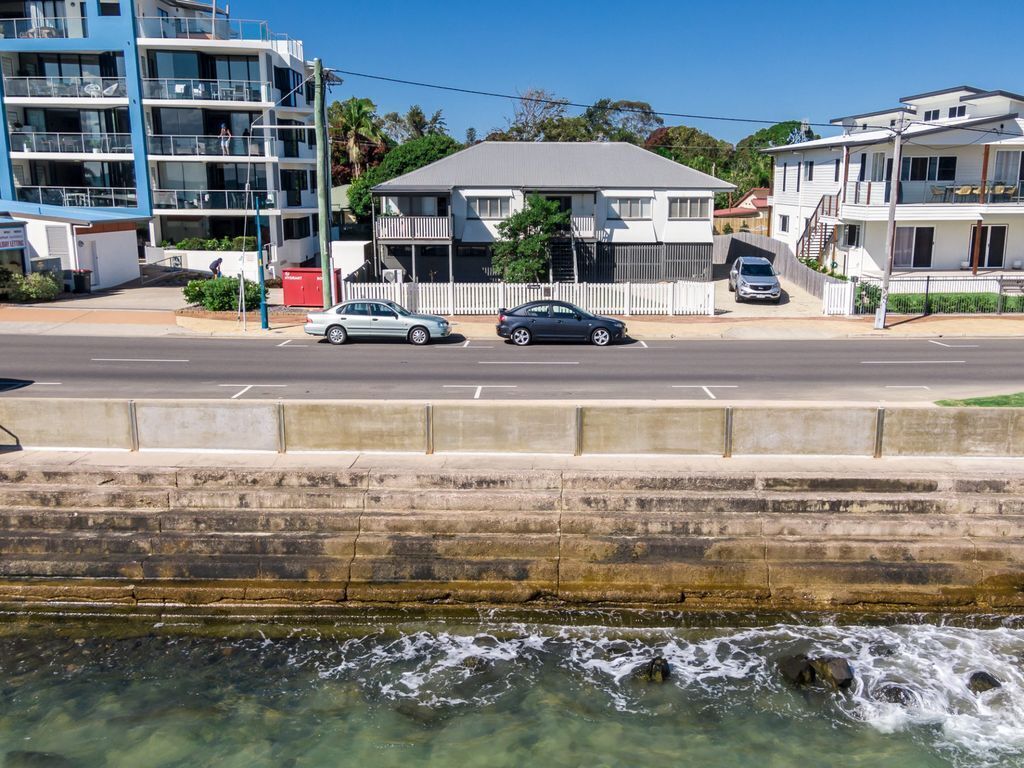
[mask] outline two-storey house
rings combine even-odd
[[[89,221],[150,220],[143,238],[153,245],[195,238],[230,238],[253,233],[253,208],[258,197],[264,216],[264,236],[280,262],[299,262],[316,254],[315,152],[311,130],[280,130],[275,126],[312,125],[312,93],[301,43],[270,31],[266,22],[233,19],[217,6],[186,0],[58,0],[42,3],[27,0],[0,0],[0,60],[4,128],[0,135],[0,208],[12,214]],[[74,242],[68,255],[74,267]]]
[[[510,142],[481,142],[425,167],[375,186],[374,245],[378,269],[402,269],[407,279],[425,282],[474,282],[492,280],[491,247],[499,238],[498,223],[522,208],[531,193],[553,200],[570,216],[566,230],[551,244],[551,279],[557,282],[658,281],[710,277],[712,250],[714,193],[734,189],[732,185],[628,143],[610,142],[556,143]]]
[[[894,271],[1019,269],[1024,258],[1024,167],[1021,162],[1024,138],[1024,95],[961,86],[902,98],[900,106],[838,118],[831,122],[842,129],[841,135],[764,150],[774,158],[771,235],[791,245],[798,255],[833,262],[848,275],[879,275],[885,268],[887,253],[887,222],[890,199],[895,195]],[[895,130],[903,126],[901,167],[893,169]]]

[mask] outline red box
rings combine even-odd
[[[282,271],[283,303],[289,307],[323,307],[322,278],[322,269],[317,268],[287,268]],[[334,296],[340,296],[340,269],[334,269]]]

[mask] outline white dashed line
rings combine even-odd
[[[928,340],[929,342],[943,347],[950,348],[976,348],[980,345],[976,344],[949,344],[935,340]]]
[[[189,359],[158,359],[136,358],[92,358],[91,361],[96,362],[135,362],[158,363],[188,363]]]
[[[902,365],[925,364],[937,365],[948,364],[964,364],[967,362],[963,360],[915,360],[913,361],[861,361],[861,364],[880,365]]]
[[[712,389],[725,388],[738,388],[738,385],[673,385],[673,388],[687,388],[700,389],[704,391],[708,398],[713,400],[718,399],[712,391]]]
[[[486,388],[517,388],[517,385],[443,385],[443,388],[464,388],[475,389],[475,393],[473,399],[481,399],[482,391]]]
[[[266,388],[278,388],[285,387],[288,385],[280,384],[249,384],[245,385],[239,384],[219,384],[218,387],[229,387],[234,388],[241,387],[240,391],[233,395],[232,395],[230,399],[237,399],[255,387]]]

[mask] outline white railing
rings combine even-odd
[[[65,187],[24,186],[16,188],[17,200],[42,205],[52,205],[68,207],[137,207],[137,190],[133,188],[87,187]]]
[[[135,18],[139,38],[182,39],[247,40],[268,41],[272,38],[267,21],[213,18],[209,15],[190,17],[163,17],[141,16]]]
[[[856,284],[852,282],[837,281],[825,283],[822,304],[823,315],[838,315],[846,316],[854,314],[854,303]]]
[[[4,90],[7,97],[76,98],[127,98],[126,78],[85,76],[79,77],[53,77],[4,77]]]
[[[376,235],[378,239],[451,239],[451,230],[448,217],[442,216],[379,216],[376,221]]]
[[[573,233],[576,237],[586,239],[594,237],[595,229],[595,217],[591,215],[573,215],[571,218],[571,225]]]
[[[10,148],[12,152],[42,152],[67,154],[76,153],[102,153],[131,154],[133,150],[130,134],[124,133],[109,134],[105,133],[61,133],[39,132],[12,132]]]
[[[153,205],[155,209],[170,210],[254,210],[255,200],[259,198],[261,209],[274,208],[276,197],[274,192],[263,190],[173,190],[155,189],[153,193]]]
[[[275,148],[274,140],[261,137],[240,137],[222,138],[218,136],[155,135],[151,135],[146,138],[150,155],[173,156],[222,155],[235,156],[273,156]]]
[[[373,299],[391,300],[413,311],[450,314],[496,314],[500,308],[511,308],[527,302],[547,299],[565,301],[597,314],[632,315],[714,315],[714,283],[680,281],[672,283],[565,283],[543,284],[481,283],[343,283],[340,300]]]
[[[270,84],[264,81],[175,78],[151,78],[143,80],[143,97],[149,99],[174,100],[202,100],[252,102],[270,102],[269,92]]]
[[[0,19],[0,38],[46,39],[51,38],[86,38],[86,22],[84,17],[51,17],[39,16],[32,18]]]

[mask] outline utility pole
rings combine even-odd
[[[330,175],[328,171],[328,151],[326,129],[325,83],[321,58],[316,58],[314,62],[315,108],[315,128],[317,163],[318,229],[322,275],[322,289],[323,309],[332,307],[332,275],[330,254],[329,213]]]
[[[261,327],[264,331],[269,329],[267,301],[266,300],[266,290],[263,246],[262,241],[259,194],[255,195],[256,246],[260,300],[260,309]]]
[[[886,243],[887,241],[886,264],[881,287],[880,303],[876,311],[874,325],[874,329],[885,329],[889,287],[892,272],[894,264],[895,246],[895,216],[899,193],[901,169],[902,135],[905,129],[904,124],[904,113],[901,112],[895,129],[894,144],[894,149],[890,179],[890,186]]]

